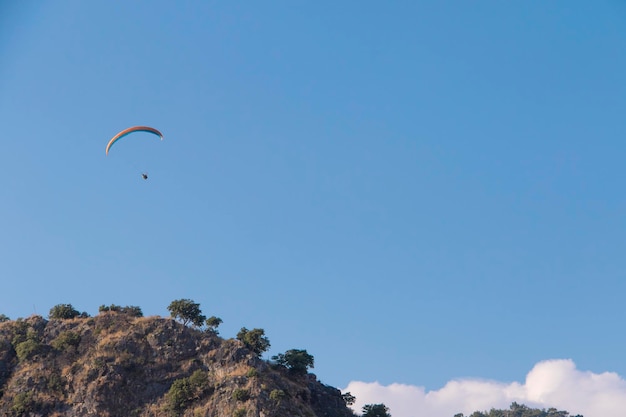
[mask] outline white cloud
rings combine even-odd
[[[569,411],[571,415],[581,414],[585,417],[622,417],[626,415],[626,381],[616,374],[611,372],[597,373],[578,370],[573,360],[562,359],[542,361],[536,364],[527,375],[524,383],[513,382],[507,383],[474,379],[452,380],[441,389],[427,392],[423,387],[393,383],[385,387],[377,382],[369,383],[357,381],[350,382],[343,392],[351,392],[357,399],[353,407],[358,413],[364,404],[383,403],[388,406],[393,417],[452,417],[457,413],[463,413],[467,416],[478,410],[482,411],[497,408],[507,409],[513,402],[539,408],[555,408]]]

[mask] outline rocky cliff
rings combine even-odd
[[[294,374],[284,367],[269,363],[250,351],[238,340],[221,338],[215,334],[184,326],[170,318],[152,317],[137,317],[117,312],[102,312],[98,316],[60,320],[46,320],[39,316],[0,323],[0,416],[57,417],[168,417],[172,416],[199,417],[245,416],[276,417],[296,416],[353,417],[353,412],[347,407],[339,390],[320,383],[313,374]]]

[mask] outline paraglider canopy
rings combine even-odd
[[[106,147],[106,155],[108,155],[109,151],[113,144],[117,142],[120,139],[132,133],[137,132],[145,132],[153,134],[158,136],[163,141],[163,136],[161,132],[154,128],[147,126],[133,126],[122,131],[118,133],[112,138],[111,138]]]

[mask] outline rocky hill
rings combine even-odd
[[[285,367],[262,359],[237,339],[224,339],[213,333],[186,326],[170,318],[137,316],[108,310],[93,317],[47,320],[40,316],[0,323],[0,416],[55,417],[169,417],[173,416],[196,417],[250,416],[267,417],[303,416],[314,417],[353,417],[354,413],[348,408],[339,390],[320,383],[312,373],[292,373]]]

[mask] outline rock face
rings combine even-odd
[[[338,389],[321,384],[313,374],[299,375],[261,359],[237,340],[221,338],[211,333],[189,328],[171,319],[156,317],[138,318],[118,312],[104,312],[95,317],[64,320],[46,320],[39,316],[0,323],[0,416],[55,417],[169,417],[173,416],[192,417],[285,417],[290,416],[323,417],[353,417],[354,413],[347,407]]]

